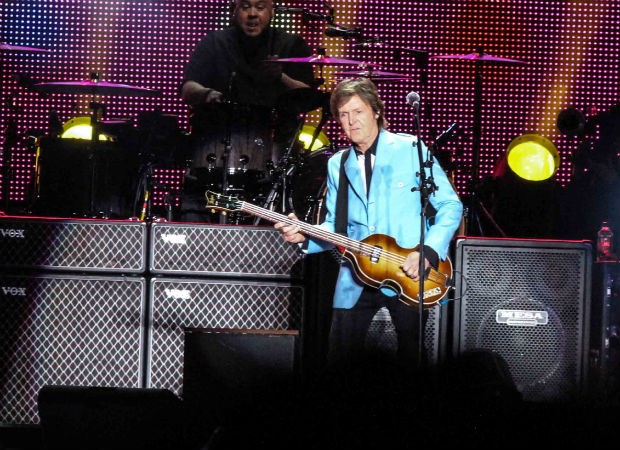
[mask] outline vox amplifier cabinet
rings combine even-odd
[[[511,239],[464,238],[456,241],[453,353],[458,354],[468,350],[481,349],[495,352],[506,360],[517,388],[526,401],[563,401],[575,399],[585,393],[588,370],[592,257],[591,243],[583,241],[566,241]]]
[[[143,273],[146,269],[146,244],[147,232],[145,223],[119,220],[61,219],[26,217],[1,217],[0,222],[0,268],[41,270],[134,273]]]
[[[302,256],[299,252],[297,246],[286,243],[278,231],[270,227],[256,227],[250,226],[154,223],[151,227],[150,271],[155,274],[172,274],[228,277],[250,277],[278,279],[300,278],[302,274]]]
[[[299,330],[302,322],[302,307],[304,299],[304,287],[284,282],[267,281],[253,282],[230,279],[183,279],[151,278],[148,338],[147,387],[169,389],[178,394],[181,394],[184,357],[184,329],[189,328],[212,328],[274,330]]]
[[[0,423],[17,424],[38,424],[37,394],[44,385],[141,387],[143,380],[144,317],[146,293],[146,280],[140,277],[52,274],[29,276],[0,274]]]

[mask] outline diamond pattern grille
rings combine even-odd
[[[219,328],[289,330],[300,329],[302,320],[301,315],[304,292],[303,287],[286,283],[270,282],[252,282],[232,280],[185,280],[156,278],[151,281],[151,321],[148,354],[150,358],[148,364],[147,387],[168,389],[180,395],[182,390],[182,382],[184,355],[184,328]]]
[[[2,275],[0,295],[0,358],[2,366],[0,388],[0,423],[35,424],[39,422],[36,399],[40,388],[46,384],[133,387],[141,387],[144,320],[143,314],[146,282],[141,278],[53,275],[43,275],[32,277]]]
[[[226,276],[240,276],[268,278],[300,278],[302,274],[302,258],[296,246],[285,243],[276,229],[258,227],[169,224],[155,223],[152,227],[150,270],[156,274],[182,274]]]
[[[582,388],[588,336],[585,331],[589,315],[589,294],[586,290],[590,274],[590,244],[561,242],[552,244],[555,248],[544,247],[535,242],[495,242],[469,243],[462,241],[457,249],[462,266],[457,282],[456,303],[461,320],[455,320],[455,335],[458,339],[457,352],[473,349],[485,349],[495,351],[506,359],[514,381],[526,400],[561,400],[578,393]],[[496,319],[497,310],[531,313],[544,312],[548,315],[548,324],[508,324]]]
[[[102,221],[83,220],[59,221],[47,219],[25,219],[6,218],[0,220],[0,267],[11,268],[27,268],[59,270],[72,270],[106,272],[141,273],[146,270],[146,224],[142,222]]]

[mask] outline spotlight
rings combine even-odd
[[[92,133],[91,118],[88,116],[79,116],[69,120],[63,124],[61,138],[66,139],[76,139],[91,140]],[[112,137],[104,133],[99,133],[99,140],[104,141],[111,141]]]
[[[506,155],[508,165],[513,172],[521,178],[532,181],[542,181],[551,178],[556,172],[559,166],[560,160],[557,149],[553,143],[545,137],[535,134],[525,134],[516,138],[509,144]]]

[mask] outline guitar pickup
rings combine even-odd
[[[383,248],[380,246],[375,246],[369,256],[371,263],[375,264],[379,262],[379,261],[383,252]]]

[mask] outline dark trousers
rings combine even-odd
[[[379,290],[370,288],[365,288],[355,306],[351,309],[333,308],[331,327],[329,338],[328,366],[332,368],[346,366],[363,364],[369,361],[370,356],[365,346],[368,330],[374,316],[379,309],[386,307],[389,312],[396,332],[398,345],[396,357],[398,364],[408,368],[415,368],[426,361],[425,351],[419,359],[419,313],[417,308],[405,304],[396,297],[388,297]],[[423,315],[424,325],[429,314],[425,311]]]

